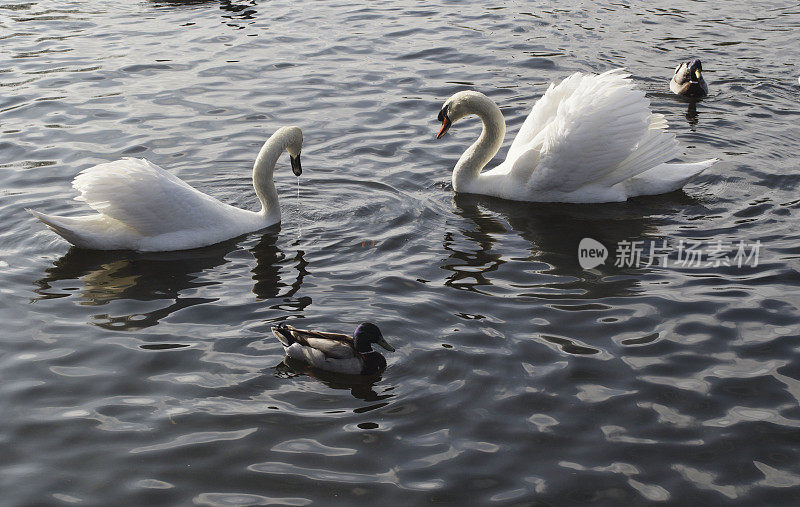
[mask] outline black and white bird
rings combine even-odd
[[[670,84],[670,88],[673,93],[683,96],[693,98],[700,98],[708,95],[708,87],[702,75],[702,62],[698,59],[695,59],[678,65],[672,78]]]
[[[387,365],[385,358],[378,352],[372,349],[372,344],[376,344],[391,352],[396,350],[385,341],[379,328],[374,323],[364,322],[357,327],[352,337],[342,333],[338,333],[303,330],[284,324],[270,328],[274,334],[283,345],[288,357],[305,362],[316,368],[336,373],[363,375],[375,375],[384,371]]]

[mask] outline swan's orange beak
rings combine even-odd
[[[451,125],[451,121],[447,118],[445,118],[442,122],[442,124],[440,130],[437,135],[437,139],[440,139],[449,129]]]
[[[452,124],[451,120],[450,120],[445,111],[444,108],[439,114],[437,119],[442,122],[441,128],[437,135],[437,139],[440,139],[449,129]]]

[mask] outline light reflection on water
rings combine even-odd
[[[3,465],[0,482],[7,504],[56,503],[338,504],[383,503],[643,503],[648,501],[786,503],[796,497],[800,479],[795,442],[800,417],[796,343],[798,308],[797,164],[790,147],[799,145],[797,65],[783,49],[793,45],[798,15],[790,6],[752,14],[751,7],[687,2],[667,9],[614,5],[482,5],[453,2],[356,5],[327,0],[301,10],[291,2],[165,1],[59,6],[38,2],[0,4],[0,133],[0,222],[0,311],[6,336],[0,342]],[[437,107],[455,90],[478,88],[498,102],[510,126],[506,147],[546,85],[576,71],[600,71],[626,66],[677,135],[687,159],[723,158],[683,192],[615,204],[591,206],[517,203],[452,193],[448,180],[454,162],[479,131],[478,123],[465,121],[448,139],[434,140]],[[300,188],[282,160],[275,174],[283,210],[283,225],[210,247],[179,253],[89,252],[71,248],[24,213],[28,206],[57,214],[82,213],[68,182],[84,167],[125,156],[146,157],[211,195],[246,209],[256,205],[249,178],[253,157],[269,133],[288,123],[302,126],[305,140]],[[378,379],[349,379],[287,363],[268,327],[289,320],[300,326],[351,332],[358,321],[376,320],[398,352],[386,355],[390,368]],[[766,247],[756,268],[605,267],[587,272],[577,264],[576,245],[586,236],[611,247],[623,240],[761,240]],[[698,103],[669,95],[666,84],[677,61],[701,56],[712,94]]]

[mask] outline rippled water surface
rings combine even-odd
[[[606,2],[319,1],[302,2],[274,1],[0,2],[0,319],[0,486],[4,504],[310,504],[642,503],[646,502],[784,504],[800,496],[800,353],[798,349],[800,169],[800,62],[797,55],[800,11],[793,2],[673,2],[668,10]],[[601,71],[626,66],[677,135],[686,160],[722,159],[682,192],[606,205],[540,205],[453,194],[450,169],[481,128],[476,120],[460,122],[441,142],[434,139],[440,105],[453,91],[481,89],[501,106],[512,137],[548,84],[577,71]],[[69,182],[81,169],[128,155],[147,158],[224,202],[251,209],[258,205],[249,180],[254,157],[267,135],[290,123],[304,128],[303,173],[299,187],[284,156],[275,174],[283,212],[283,225],[199,250],[158,254],[94,252],[72,248],[25,213],[25,207],[65,216],[86,213]],[[289,368],[268,328],[277,322],[349,332],[360,320],[375,320],[396,348],[381,379],[360,381]],[[615,265],[615,247],[624,240],[653,244],[760,242],[758,265]],[[668,94],[668,81],[677,62],[700,56],[712,94],[695,105]],[[578,266],[577,245],[586,236],[610,248],[608,262],[589,272]]]

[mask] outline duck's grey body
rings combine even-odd
[[[677,67],[670,83],[670,88],[673,93],[692,98],[700,98],[708,95],[708,87],[702,75],[702,64],[699,59],[695,59],[688,62],[682,63]]]
[[[386,368],[386,360],[382,355],[371,348],[371,343],[376,343],[391,351],[395,350],[386,342],[375,324],[363,323],[357,329],[353,337],[340,333],[323,332],[298,329],[286,324],[272,327],[272,332],[283,345],[287,356],[307,363],[317,368],[337,373],[364,375],[372,375],[380,373]]]

